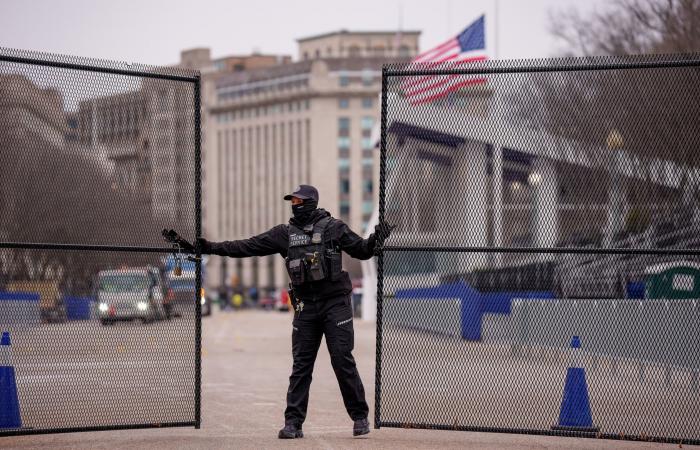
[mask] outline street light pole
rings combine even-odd
[[[621,149],[624,145],[624,138],[618,130],[614,128],[610,130],[606,139],[606,144],[608,151],[605,159],[608,163],[606,168],[608,175],[608,193],[607,220],[606,229],[603,238],[603,247],[611,247],[614,233],[619,229],[622,203],[625,194],[622,182],[616,182],[614,173],[616,166],[616,159],[614,156],[617,150]]]

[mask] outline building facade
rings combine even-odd
[[[15,218],[19,216],[19,210],[26,209],[25,202],[38,200],[27,195],[33,181],[29,173],[23,170],[28,164],[31,157],[44,161],[65,154],[67,129],[62,96],[58,90],[50,88],[41,88],[26,76],[19,74],[0,74],[0,210],[3,214],[0,218],[0,239],[14,241],[26,231],[26,224],[19,223]],[[7,268],[9,252],[5,251],[0,256],[3,269]]]
[[[314,184],[320,191],[320,206],[346,222],[356,232],[363,233],[372,213],[377,196],[378,170],[376,153],[371,135],[380,114],[381,66],[386,63],[408,61],[418,50],[418,32],[356,33],[342,31],[299,40],[300,61],[291,63],[284,61],[271,67],[222,73],[213,65],[205,71],[203,97],[205,107],[203,134],[205,144],[204,173],[204,231],[207,238],[214,240],[242,239],[258,234],[289,219],[290,207],[281,198],[300,184]],[[285,288],[288,282],[283,260],[277,256],[236,260],[210,258],[207,280],[210,289],[225,284],[243,287],[254,287],[260,292]],[[360,263],[348,259],[343,263],[354,279],[361,276]]]

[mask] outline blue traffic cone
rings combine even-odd
[[[11,355],[10,332],[3,332],[0,341],[0,429],[22,428],[17,388],[14,368],[12,364]]]
[[[572,361],[571,366],[567,370],[567,374],[565,382],[564,392],[561,404],[558,424],[553,426],[552,429],[557,430],[588,432],[597,432],[600,427],[594,427],[593,424],[588,392],[584,368],[582,366],[580,358],[581,346],[580,340],[578,336],[573,336],[571,341]]]

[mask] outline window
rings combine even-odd
[[[364,180],[363,183],[363,192],[371,194],[373,191],[373,182],[370,178],[369,180]]]
[[[338,139],[338,148],[342,150],[345,149],[349,149],[351,144],[350,137],[346,136],[340,136],[336,139]]]
[[[304,60],[308,60],[309,58],[308,52],[304,52],[303,54],[303,58]]]
[[[339,117],[338,120],[338,127],[339,131],[349,131],[350,127],[350,118],[346,117]]]
[[[315,52],[315,56],[316,58],[320,58],[321,54],[320,49],[316,49]]]
[[[366,215],[369,214],[371,214],[374,208],[374,205],[372,201],[364,201],[362,204],[362,213]]]
[[[403,58],[407,58],[411,56],[410,53],[410,49],[409,47],[405,45],[401,45],[399,48],[399,57]]]
[[[369,86],[373,83],[373,79],[374,80],[372,71],[368,69],[364,69],[362,73],[362,82],[364,86]]]
[[[371,97],[366,97],[362,98],[362,107],[366,109],[369,109],[373,107],[373,98]]]
[[[341,109],[345,109],[349,108],[349,99],[345,98],[340,98],[339,101],[339,108]]]
[[[372,129],[374,125],[374,118],[370,116],[363,116],[361,120],[361,126],[362,130],[372,130]]]
[[[351,46],[349,49],[348,53],[349,57],[359,57],[361,53],[361,51],[360,47],[356,46]]]
[[[339,79],[339,83],[341,87],[344,87],[349,85],[349,78],[346,72],[340,72]]]
[[[370,150],[374,147],[373,144],[372,139],[369,137],[363,137],[361,143],[362,141],[362,149],[365,150]],[[363,160],[363,165],[364,163],[364,158]],[[371,157],[370,160],[371,162]]]
[[[305,100],[305,109],[308,110],[310,109],[310,100],[306,99],[308,100]]]
[[[340,202],[340,214],[343,216],[349,216],[350,210],[350,208],[349,201],[345,200],[341,201]]]
[[[341,179],[340,182],[340,193],[343,194],[349,194],[350,190],[350,180],[348,179]]]

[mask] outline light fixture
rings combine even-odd
[[[541,183],[542,179],[542,177],[540,173],[536,172],[533,172],[528,175],[528,183],[533,186],[537,186]]]

